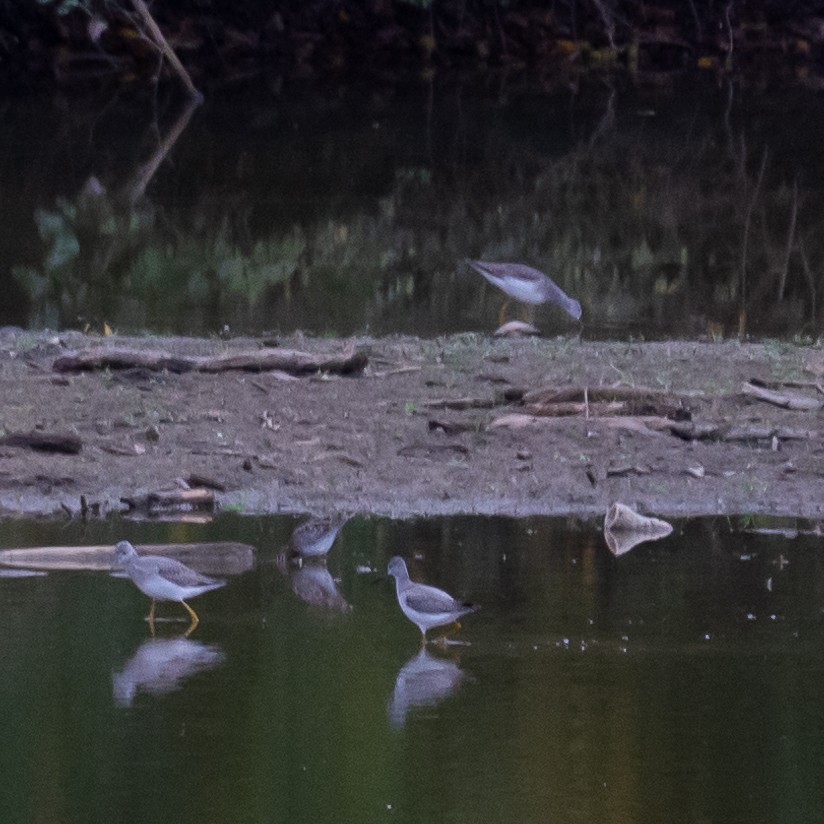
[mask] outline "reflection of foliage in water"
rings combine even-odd
[[[74,201],[59,197],[54,210],[38,209],[34,217],[42,244],[42,266],[18,266],[13,268],[13,275],[28,294],[36,310],[31,325],[56,327],[74,324],[91,314],[101,319],[116,313],[115,286],[122,280],[136,251],[144,242],[153,225],[151,210],[135,208],[119,212],[96,178],[90,178]]]
[[[204,332],[229,322],[236,331],[308,327],[317,331],[477,329],[489,327],[498,294],[460,267],[464,256],[523,261],[548,270],[563,288],[583,301],[585,323],[619,324],[640,331],[669,323],[670,333],[705,332],[709,321],[724,323],[727,334],[736,332],[739,313],[769,313],[795,331],[811,316],[824,246],[816,227],[821,198],[816,190],[797,184],[780,166],[777,150],[749,146],[721,122],[709,120],[688,136],[666,132],[651,139],[640,116],[619,128],[606,114],[580,130],[581,137],[559,145],[524,127],[516,110],[482,109],[454,125],[446,115],[444,133],[414,134],[407,141],[415,150],[399,157],[397,134],[362,129],[317,139],[323,129],[303,129],[312,138],[301,146],[287,130],[277,131],[275,150],[244,158],[243,167],[261,172],[192,183],[197,151],[177,160],[171,179],[198,193],[190,204],[165,203],[161,191],[133,206],[117,206],[104,193],[84,194],[36,217],[42,244],[40,265],[14,270],[37,309],[31,322],[72,325],[79,314],[125,327]],[[210,159],[212,168],[231,168],[238,151],[227,146]],[[300,152],[313,176],[304,192],[295,153]],[[431,151],[419,150],[430,139]]]

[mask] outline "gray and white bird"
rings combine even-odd
[[[163,556],[149,555],[140,556],[129,541],[120,541],[115,547],[115,559],[135,585],[146,595],[152,599],[151,608],[147,618],[153,630],[156,601],[169,601],[181,603],[185,607],[191,618],[190,632],[198,625],[199,619],[195,611],[187,604],[185,599],[192,598],[225,585],[226,581],[213,579],[199,573],[174,559]]]
[[[295,554],[301,558],[325,556],[331,548],[339,532],[350,517],[344,514],[338,514],[328,517],[313,517],[302,523],[293,531],[290,542]]]
[[[387,574],[395,578],[396,592],[399,605],[405,616],[420,629],[422,636],[422,643],[425,643],[427,630],[433,627],[457,623],[459,618],[469,613],[477,611],[479,607],[470,603],[460,602],[444,591],[435,587],[411,581],[405,560],[398,555],[389,560]]]
[[[567,295],[550,277],[538,270],[520,263],[499,263],[466,259],[466,263],[488,281],[521,303],[535,305],[551,302],[556,303],[576,320],[580,320],[582,313],[581,303]],[[505,303],[501,310],[500,325],[504,322]]]

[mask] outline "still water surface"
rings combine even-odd
[[[539,309],[537,323],[546,334],[580,333],[589,338],[770,335],[815,337],[821,334],[820,297],[824,284],[822,113],[818,91],[797,87],[748,87],[699,74],[662,77],[647,83],[583,83],[570,88],[544,89],[498,76],[362,85],[252,83],[212,94],[197,111],[170,100],[27,96],[6,102],[0,124],[0,323],[33,328],[82,328],[193,334],[255,334],[306,331],[318,334],[491,332],[497,326],[501,295],[463,264],[464,257],[523,262],[547,271],[584,306],[582,329],[556,309]]]
[[[0,526],[2,546],[109,542],[124,535],[136,542],[240,539],[258,547],[256,567],[196,601],[202,622],[189,639],[179,637],[185,623],[163,622],[152,640],[143,619],[147,600],[126,580],[83,570],[0,580],[0,719],[0,819],[4,822],[236,822],[364,821],[447,822],[809,822],[822,820],[821,765],[824,761],[824,569],[819,538],[752,535],[724,519],[681,523],[672,537],[613,559],[593,523],[544,519],[451,519],[405,522],[357,518],[346,525],[327,562],[342,601],[332,608],[313,606],[298,598],[301,586],[281,573],[274,559],[296,523],[295,519],[223,517],[205,526],[104,522],[87,526],[5,521]],[[414,559],[412,573],[482,605],[457,635],[466,645],[420,651],[417,630],[397,609],[392,584],[378,573],[395,552]]]

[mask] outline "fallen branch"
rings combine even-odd
[[[796,411],[817,411],[822,409],[823,404],[819,401],[810,397],[793,393],[777,392],[749,382],[742,385],[743,394],[780,407]]]
[[[495,404],[494,400],[478,398],[465,397],[454,399],[438,399],[425,402],[423,405],[431,409],[448,409],[460,411],[470,409],[491,409]]]
[[[354,374],[362,371],[368,363],[367,355],[349,346],[340,353],[331,355],[313,354],[294,350],[271,348],[237,353],[223,356],[183,357],[160,351],[123,349],[87,349],[57,358],[52,365],[56,372],[74,372],[101,369],[119,369],[142,368],[154,371],[167,371],[178,373],[195,371],[209,374],[233,370],[256,372],[277,370],[291,374],[311,374],[319,371],[343,374]]]
[[[698,422],[694,421],[682,422],[668,421],[668,429],[674,435],[688,441],[697,440],[720,440],[722,436],[722,430],[719,425],[707,422]]]
[[[820,435],[818,430],[802,430],[785,427],[776,427],[752,425],[750,426],[740,426],[731,428],[722,434],[720,439],[726,442],[768,440],[775,438],[779,440],[816,440]]]
[[[624,429],[645,435],[651,436],[667,430],[674,422],[658,416],[615,416],[580,422],[589,425],[604,426],[610,428]],[[539,416],[521,413],[509,413],[495,418],[489,425],[489,429],[501,427],[515,429],[520,429],[533,426],[546,428],[550,428],[567,424],[572,422],[568,416],[560,417]]]
[[[623,477],[631,474],[644,475],[650,474],[651,471],[649,467],[631,464],[621,464],[623,465],[611,466],[606,469],[606,477]]]
[[[82,442],[80,438],[74,435],[58,433],[49,433],[33,431],[29,433],[8,433],[0,438],[0,445],[27,448],[43,452],[67,454],[78,454],[82,448]]]
[[[590,403],[601,401],[605,402],[643,400],[672,401],[680,397],[677,393],[667,392],[646,387],[593,387],[569,386],[558,389],[547,387],[526,392],[523,397],[524,404],[543,404],[573,401],[584,402],[587,397]]]
[[[524,407],[526,413],[538,416],[556,417],[578,415],[583,415],[588,419],[611,415],[620,415],[628,410],[626,403],[618,401],[608,402],[592,402],[563,401],[559,402],[529,404]]]
[[[293,350],[275,348],[250,351],[215,358],[211,357],[198,359],[197,371],[211,373],[235,370],[257,372],[278,370],[291,374],[310,374],[318,371],[341,374],[352,374],[362,372],[368,362],[367,356],[362,352],[357,352],[353,346],[345,348],[341,353],[332,355],[314,354]]]

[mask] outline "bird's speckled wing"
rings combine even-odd
[[[482,261],[467,260],[468,264],[479,273],[493,282],[500,280],[507,276],[517,278],[525,281],[538,282],[548,277],[538,270],[521,263],[498,263]]]
[[[164,578],[174,584],[182,587],[205,586],[210,584],[221,585],[225,583],[201,574],[174,559],[161,556],[143,556],[136,562],[146,572],[157,572]]]
[[[423,614],[437,614],[447,612],[452,612],[462,609],[464,605],[442,590],[422,584],[415,584],[406,594],[406,603],[412,609]]]
[[[566,294],[548,275],[524,264],[516,263],[500,263],[471,260],[467,259],[467,263],[491,283],[506,292],[529,302],[553,302],[559,305],[575,319],[581,319],[581,304]],[[530,291],[535,290],[536,297],[530,298],[525,295],[518,295],[518,290],[507,284],[508,280],[522,283]]]

